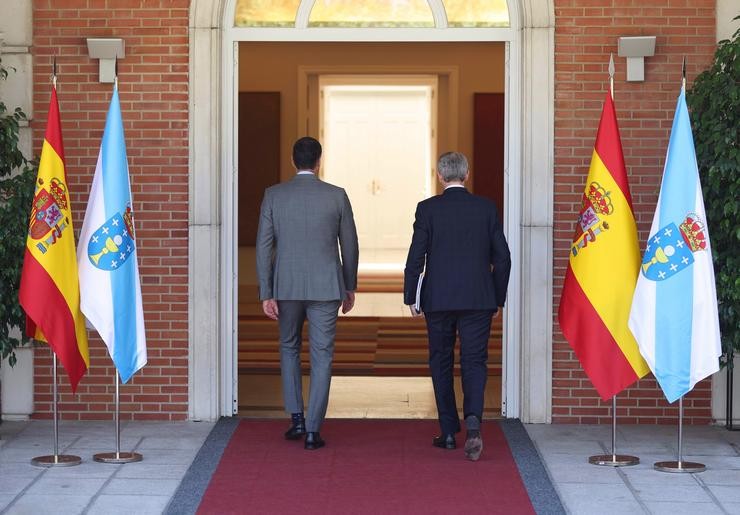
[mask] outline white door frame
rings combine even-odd
[[[554,0],[508,0],[511,28],[505,29],[371,29],[307,29],[307,22],[313,0],[302,0],[295,29],[239,28],[232,27],[236,0],[192,0],[190,10],[189,183],[190,187],[189,304],[189,418],[211,420],[236,413],[237,373],[237,263],[236,254],[237,158],[235,141],[238,86],[238,42],[243,41],[506,41],[505,229],[512,252],[512,272],[504,323],[503,414],[527,422],[549,422],[551,418],[553,160],[554,130]],[[447,26],[440,0],[429,0],[438,26]]]

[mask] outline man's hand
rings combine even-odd
[[[419,317],[423,316],[423,312],[421,311],[417,311],[414,305],[408,305],[412,317]]]
[[[345,299],[342,302],[342,313],[345,314],[352,310],[355,302],[355,291],[347,291]]]
[[[277,320],[279,314],[277,301],[274,299],[267,299],[262,302],[263,311],[268,317],[274,320]]]

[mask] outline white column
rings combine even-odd
[[[720,424],[725,424],[727,419],[727,411],[726,407],[727,397],[727,369],[724,368],[712,376],[711,405],[711,416],[713,421]],[[732,424],[736,426],[740,424],[740,356],[736,355],[734,361],[732,397],[733,395],[732,418]]]
[[[220,2],[200,0],[194,0],[191,5],[190,29],[189,170],[189,195],[190,199],[189,232],[189,418],[197,420],[214,420],[223,414],[220,405],[221,356],[220,333],[221,304],[220,299],[221,272],[220,261],[220,194],[220,165],[221,123],[220,116],[221,88],[220,73],[221,57]]]
[[[21,107],[30,121],[33,117],[33,76],[31,48],[33,35],[32,28],[32,0],[17,0],[3,5],[0,20],[0,54],[3,66],[10,71],[7,80],[0,81],[0,97],[11,112],[17,107]],[[17,364],[12,369],[5,360],[0,367],[0,380],[3,384],[2,395],[2,418],[10,420],[27,419],[33,412],[34,383],[33,378],[33,349],[29,347],[16,350]],[[33,153],[31,128],[28,123],[23,123],[20,132],[20,147],[26,158],[31,158]]]
[[[15,350],[17,361],[14,367],[10,367],[6,358],[0,365],[0,376],[2,415],[2,420],[28,420],[34,409],[34,349],[30,346],[25,346]]]
[[[521,256],[513,256],[521,262],[521,287],[519,313],[521,323],[520,344],[520,384],[521,392],[519,416],[524,423],[547,423],[551,422],[553,317],[552,310],[553,282],[553,262],[552,255],[554,186],[553,181],[554,111],[554,11],[551,1],[524,0],[523,6],[521,99],[522,103],[521,136],[522,140],[521,233]]]

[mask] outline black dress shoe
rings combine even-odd
[[[289,440],[295,440],[299,439],[305,435],[306,431],[305,422],[301,421],[302,422],[294,422],[290,427],[285,433],[285,438]]]
[[[433,442],[433,446],[446,449],[456,449],[456,443],[455,439],[454,434],[447,434],[434,437]]]
[[[306,438],[304,444],[304,448],[307,450],[315,450],[320,448],[324,446],[325,442],[320,436],[319,432],[306,432]]]

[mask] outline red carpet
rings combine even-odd
[[[464,431],[458,435],[458,449],[452,451],[434,448],[430,441],[439,428],[435,420],[330,420],[325,422],[321,433],[328,446],[316,451],[304,451],[302,441],[287,441],[282,437],[288,421],[241,420],[230,441],[203,497],[197,512],[203,514],[247,513],[264,514],[435,514],[531,514],[535,513],[499,423],[486,421],[483,426],[484,452],[478,463],[466,460],[463,453]]]

